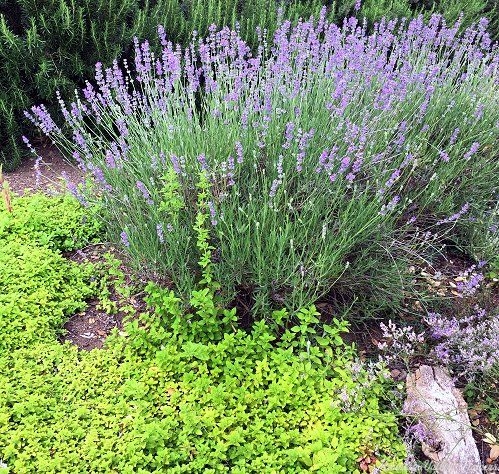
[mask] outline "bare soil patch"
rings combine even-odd
[[[103,348],[106,339],[114,329],[121,331],[125,323],[146,310],[146,304],[143,298],[144,294],[141,290],[125,299],[112,285],[107,286],[110,291],[109,300],[116,305],[116,311],[109,312],[101,306],[101,302],[98,298],[88,301],[85,310],[71,316],[64,326],[65,333],[61,338],[62,342],[69,341],[81,349],[88,350]],[[125,278],[125,286],[141,288],[147,283],[138,277],[123,261],[123,256],[118,253],[113,246],[105,244],[95,244],[66,255],[68,259],[81,264],[90,262],[96,264],[104,262],[106,253],[111,253],[121,261],[120,268]],[[127,312],[123,309],[127,307],[133,309]]]

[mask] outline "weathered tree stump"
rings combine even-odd
[[[482,474],[481,462],[477,447],[472,435],[471,425],[467,411],[467,405],[458,389],[456,389],[449,375],[440,367],[421,366],[414,374],[410,374],[407,378],[407,397],[404,408],[406,413],[415,417],[418,422],[418,432],[424,454],[433,461],[437,474]]]

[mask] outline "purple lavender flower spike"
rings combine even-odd
[[[299,174],[302,170],[303,161],[305,157],[305,153],[302,151],[296,155],[296,170]]]
[[[158,238],[161,244],[165,243],[164,242],[164,238],[163,225],[160,223],[158,223],[156,227],[156,230]]]
[[[431,333],[433,338],[438,339],[447,338],[452,336],[458,332],[459,328],[459,322],[454,318],[448,319],[444,318],[439,314],[430,312],[424,319],[427,324],[431,327]]]
[[[117,167],[116,164],[115,158],[112,151],[107,149],[105,157],[105,162],[108,169],[114,169]]]
[[[205,154],[200,154],[198,157],[198,162],[200,163],[201,167],[201,168],[204,172],[208,171],[208,166]]]
[[[32,145],[27,137],[23,136],[22,135],[22,139],[25,144],[29,149],[30,151],[36,158],[34,166],[35,174],[35,184],[37,188],[40,184],[42,176],[40,166],[43,161],[41,156],[39,155],[38,154]]]
[[[234,176],[235,166],[235,162],[233,157],[231,156],[230,155],[227,161],[227,170],[228,186],[234,186],[235,184]]]
[[[322,173],[320,172],[324,169],[327,162],[327,159],[329,155],[329,151],[328,149],[324,149],[319,158],[318,166],[315,168],[316,173]]]
[[[101,185],[103,189],[111,193],[113,189],[111,185],[109,185],[107,181],[101,168],[100,167],[92,166],[90,169],[96,181]]]
[[[116,121],[116,125],[120,134],[122,137],[126,137],[127,136],[129,132],[128,131],[127,124],[126,126],[125,120],[120,118]]]
[[[483,116],[484,112],[484,104],[480,103],[477,107],[474,113],[474,117],[478,120],[481,120]]]
[[[89,149],[86,142],[85,139],[82,134],[79,130],[75,130],[73,134],[73,139],[74,143],[80,147],[80,148],[85,151]]]
[[[289,121],[286,125],[284,137],[285,137],[285,143],[281,146],[285,149],[289,149],[291,143],[294,136],[293,132],[295,127],[294,123],[290,122]]]
[[[474,142],[467,153],[465,153],[464,158],[466,160],[470,159],[478,150],[480,146],[481,145],[477,142]]]
[[[393,211],[397,205],[400,201],[400,195],[399,197],[398,195],[393,197],[389,203],[385,205],[383,205],[379,213],[380,215],[384,216]]]
[[[385,184],[385,188],[388,189],[392,187],[400,177],[401,173],[401,171],[400,169],[396,169],[392,174]]]
[[[449,145],[453,145],[456,143],[458,136],[460,132],[460,129],[458,128],[456,128],[451,136],[449,141]]]
[[[437,225],[440,225],[454,222],[460,219],[463,215],[467,213],[470,207],[469,203],[465,203],[459,211],[453,215],[445,219],[441,220],[437,222]]]
[[[484,279],[483,273],[472,273],[468,281],[462,282],[458,282],[457,287],[457,291],[463,296],[461,297],[474,295],[479,288],[481,283]]]
[[[207,202],[210,211],[211,221],[212,226],[216,226],[218,222],[216,218],[216,211],[214,203],[212,201],[208,201],[208,204]]]
[[[120,238],[123,245],[128,248],[130,247],[130,244],[128,236],[126,232],[127,231],[122,231],[120,235]]]
[[[146,201],[148,205],[153,205],[154,203],[148,190],[142,181],[138,180],[137,182],[136,180],[136,186],[138,190],[139,190]]]
[[[83,194],[79,192],[79,191],[75,183],[70,180],[66,172],[64,170],[61,174],[61,175],[66,185],[67,190],[79,201],[82,206],[87,207],[88,207],[88,203]]]
[[[174,172],[178,175],[180,175],[182,172],[181,166],[178,158],[175,154],[171,154],[170,156],[170,160],[173,167]],[[163,156],[164,156],[161,152],[160,157]]]
[[[441,150],[440,152],[439,150],[439,155],[443,162],[449,162],[450,158],[448,154],[445,150]]]
[[[78,151],[73,151],[72,156],[78,165],[78,166],[83,172],[87,172],[88,170],[88,169],[85,163],[81,157],[80,153],[76,152]]]
[[[409,433],[413,435],[420,443],[424,443],[430,446],[438,445],[437,441],[431,432],[422,422],[419,422],[408,429]]]
[[[236,142],[235,147],[237,158],[237,163],[239,164],[243,163],[243,157],[244,159],[243,152],[243,148],[241,142],[237,141],[239,142]]]
[[[60,133],[61,131],[55,123],[44,105],[34,106],[31,108],[32,114],[25,112],[25,116],[32,121],[35,125],[41,129],[44,134],[48,136],[53,132]]]
[[[276,196],[277,190],[282,181],[278,179],[274,179],[272,183],[271,188],[269,193],[269,197],[273,198]]]

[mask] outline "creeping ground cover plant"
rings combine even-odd
[[[72,314],[86,307],[85,300],[93,295],[94,291],[91,281],[91,267],[74,263],[64,258],[60,252],[79,248],[95,238],[99,226],[90,212],[82,208],[73,196],[48,197],[41,194],[19,197],[10,195],[8,200],[0,199],[0,324],[2,328],[0,340],[0,356],[37,342],[53,341],[61,332],[63,325]]]
[[[57,126],[43,106],[33,107],[27,116],[95,180],[89,192],[67,183],[82,202],[99,199],[109,235],[124,246],[140,268],[171,278],[184,303],[200,277],[195,233],[198,189],[201,185],[210,211],[209,243],[213,246],[214,278],[221,283],[220,294],[229,302],[240,290],[251,294],[257,314],[283,305],[292,310],[308,305],[332,290],[349,305],[355,298],[373,302],[375,309],[398,308],[411,280],[405,269],[412,260],[428,256],[449,241],[476,257],[488,259],[497,253],[497,200],[499,193],[498,173],[499,101],[499,51],[488,39],[485,19],[458,35],[459,23],[449,26],[436,14],[426,24],[421,16],[409,22],[381,21],[370,34],[356,19],[346,20],[341,28],[327,21],[324,11],[319,18],[301,21],[295,27],[283,20],[272,40],[261,33],[257,50],[251,51],[235,30],[211,28],[206,39],[194,38],[185,50],[170,43],[161,27],[157,28],[163,49],[155,55],[147,42],[135,43],[135,74],[115,63],[109,70],[96,64],[96,77],[70,104],[60,100],[66,124]]]
[[[71,312],[84,309],[84,298],[94,294],[96,287],[87,284],[87,269],[63,258],[58,249],[68,241],[58,238],[73,229],[83,211],[70,199],[30,197],[12,199],[11,212],[0,208],[0,220],[15,218],[38,232],[23,232],[22,226],[10,225],[8,241],[0,237],[0,413],[0,472],[11,473],[160,473],[261,473],[286,472],[360,473],[364,462],[384,473],[403,473],[404,446],[398,434],[395,414],[388,411],[384,402],[389,384],[380,367],[365,368],[355,360],[354,348],[344,343],[341,337],[348,324],[334,319],[319,332],[315,329],[318,313],[313,305],[297,312],[296,325],[278,333],[273,325],[263,320],[244,330],[238,327],[234,311],[223,308],[218,282],[213,279],[212,246],[208,241],[210,208],[207,199],[207,181],[200,182],[196,203],[195,245],[200,255],[201,279],[189,296],[190,310],[184,314],[181,298],[170,289],[150,283],[146,289],[148,309],[108,339],[105,350],[79,351],[76,346],[56,340],[58,331]],[[53,233],[53,222],[45,226],[35,215],[40,202],[39,212],[68,210],[72,207],[79,212],[68,213],[59,221],[60,233]],[[286,310],[275,311],[271,319],[279,324],[286,316]],[[42,232],[51,233],[49,240],[39,241]]]
[[[275,348],[272,333],[264,322],[257,323],[251,334],[238,330],[213,341],[181,342],[183,334],[164,327],[158,317],[141,317],[140,324],[126,328],[127,338],[117,337],[105,349],[79,353],[73,346],[39,342],[0,357],[0,459],[16,472],[34,473],[99,472],[139,473],[164,472],[214,473],[219,472],[250,473],[288,472],[360,473],[359,463],[364,457],[372,459],[373,465],[388,473],[403,472],[404,447],[397,433],[396,416],[383,408],[380,398],[386,390],[384,380],[363,370],[351,371],[351,349],[340,344],[331,348],[293,346],[286,342]],[[164,304],[155,310],[167,316],[170,306]],[[154,300],[167,299],[155,290]],[[332,337],[340,328],[331,328]]]

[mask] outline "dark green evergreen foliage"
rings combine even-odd
[[[360,17],[366,17],[371,24],[378,20],[383,16],[391,18],[413,17],[419,14],[423,14],[426,20],[434,13],[439,13],[444,16],[448,24],[454,24],[462,14],[462,25],[463,29],[478,21],[482,17],[486,17],[490,20],[489,29],[492,39],[499,40],[499,0],[363,0],[360,12]]]
[[[0,148],[0,164],[6,165],[6,169],[16,166],[20,162],[21,156],[21,150],[18,145],[20,132],[20,124],[21,120],[19,112],[29,104],[29,97],[22,85],[22,77],[26,77],[26,64],[28,63],[26,55],[26,46],[22,40],[16,36],[8,26],[5,17],[1,15],[0,20]]]

